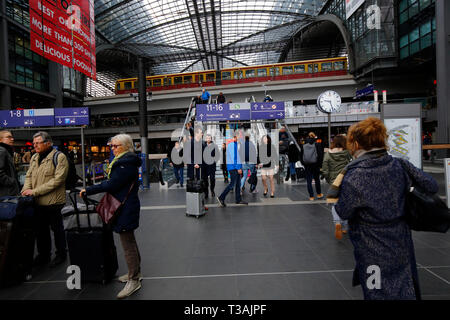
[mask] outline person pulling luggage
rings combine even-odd
[[[47,264],[51,258],[51,236],[49,226],[53,232],[56,250],[56,257],[50,262],[50,267],[54,267],[65,262],[67,258],[66,240],[61,211],[66,202],[65,182],[69,171],[69,165],[66,156],[61,152],[55,157],[57,150],[53,148],[53,144],[51,136],[47,132],[39,131],[33,137],[33,145],[36,151],[30,161],[30,165],[26,175],[25,182],[21,192],[22,196],[33,196],[35,200],[35,217],[36,239],[38,254],[34,261],[34,265],[38,266]],[[54,160],[57,160],[55,167]]]
[[[128,268],[128,273],[117,278],[121,282],[126,282],[125,288],[118,293],[117,298],[121,299],[129,296],[141,288],[141,258],[138,246],[135,238],[134,231],[139,227],[140,201],[138,195],[139,183],[137,183],[139,175],[139,169],[142,161],[134,152],[134,148],[132,138],[126,134],[121,134],[114,136],[111,140],[111,147],[114,153],[114,160],[108,165],[107,174],[108,179],[97,185],[90,186],[80,191],[80,197],[104,192],[108,192],[118,200],[122,202],[128,196],[121,209],[120,213],[112,224],[113,231],[119,234]]]

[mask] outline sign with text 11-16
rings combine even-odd
[[[31,50],[44,57],[49,60],[54,61],[65,66],[76,70],[96,80],[95,36],[94,11],[94,0],[29,0],[30,26],[30,44]]]

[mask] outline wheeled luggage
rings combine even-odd
[[[76,265],[81,269],[81,282],[98,282],[105,284],[115,277],[118,267],[116,248],[114,242],[113,233],[109,226],[105,225],[95,210],[94,201],[84,198],[85,208],[84,212],[79,210],[80,206],[76,203],[76,193],[68,194],[73,204],[73,214],[68,216],[64,221],[70,261],[70,265]]]
[[[31,278],[33,263],[34,243],[33,214],[34,216],[33,197],[5,196],[7,197],[0,197],[0,287],[6,287],[20,283],[27,279]]]
[[[298,168],[295,168],[297,179],[304,179],[306,176],[305,169],[302,167]]]
[[[205,206],[205,196],[204,192],[205,188],[204,181],[202,180],[188,180],[186,188],[187,188],[186,197],[186,216],[194,216],[198,218],[206,213]]]

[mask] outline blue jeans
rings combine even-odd
[[[295,165],[295,163],[294,162],[290,162],[289,164],[290,168],[290,172],[291,176],[296,174]]]
[[[229,171],[231,180],[227,187],[225,189],[219,197],[220,200],[224,201],[229,192],[233,189],[234,186],[235,190],[235,197],[236,203],[240,202],[241,200],[240,185],[239,181],[240,182],[238,170],[234,169]]]
[[[310,197],[314,197],[314,193],[312,185],[312,181],[314,178],[315,182],[315,186],[317,194],[321,194],[320,175],[320,170],[319,166],[315,165],[306,165],[305,168],[305,172],[307,184],[308,194],[309,192]]]
[[[183,181],[184,177],[184,168],[182,167],[178,168],[174,167],[173,170],[174,168],[174,173],[177,180],[178,181],[179,181],[182,186],[184,181],[184,179]]]
[[[242,164],[243,178],[242,176],[241,183],[241,188],[243,188],[245,184],[248,174],[248,170],[250,170],[251,175],[255,170],[255,164],[250,164],[244,163],[246,164]]]

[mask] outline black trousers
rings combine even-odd
[[[51,206],[36,206],[35,211],[35,227],[36,239],[38,254],[44,257],[51,257],[51,248],[52,250],[50,229],[53,231],[56,251],[56,255],[66,256],[67,251],[66,240],[61,211],[64,205],[53,205]]]
[[[206,178],[205,176],[206,186],[205,194],[207,197],[208,193],[208,187],[210,187],[210,189],[211,193],[215,192],[215,177],[216,165],[215,163],[212,165],[207,165],[206,168]],[[209,184],[208,181],[208,176],[209,178]]]

